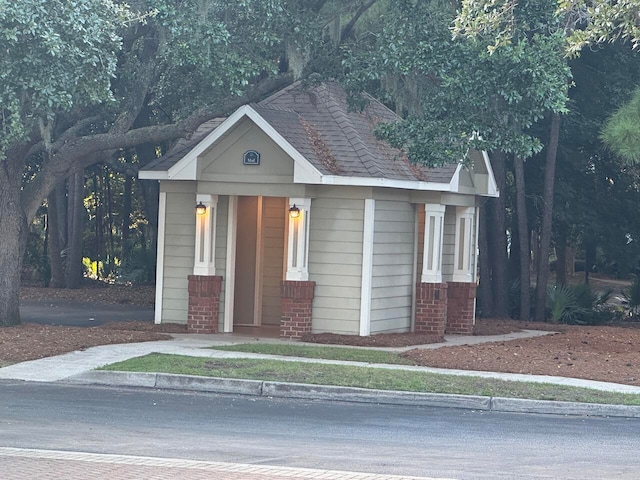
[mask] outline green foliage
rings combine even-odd
[[[553,16],[539,5],[536,9],[531,8],[518,17],[520,36],[510,44],[489,55],[484,40],[451,39],[450,27],[456,13],[445,5],[435,2],[415,2],[403,1],[390,6],[380,33],[353,48],[345,61],[351,90],[362,90],[374,86],[407,115],[403,122],[381,127],[379,134],[396,147],[404,148],[412,161],[429,165],[439,165],[465,159],[470,148],[501,150],[526,159],[542,149],[543,143],[528,130],[548,112],[566,112],[566,93],[569,70],[562,56],[562,37],[557,34],[549,34],[545,27]]]
[[[640,162],[640,130],[638,126],[640,123],[640,88],[635,91],[630,101],[621,107],[610,117],[602,131],[601,138],[610,148],[627,162],[631,164]]]
[[[38,119],[51,119],[58,111],[68,111],[75,107],[87,106],[111,99],[110,82],[116,71],[117,54],[121,46],[118,33],[128,13],[123,5],[110,0],[75,0],[71,2],[60,0],[22,0],[18,2],[10,0],[0,0],[0,75],[0,160],[11,145],[25,138],[37,124]]]
[[[628,309],[631,316],[636,316],[640,311],[640,277],[634,276],[633,282],[629,287],[625,288],[622,292],[622,296],[624,300],[625,305]]]
[[[636,0],[626,0],[610,2],[603,2],[599,0],[557,0],[555,7],[547,10],[552,11],[555,20],[551,25],[565,32],[565,49],[567,55],[577,55],[585,47],[621,39],[630,42],[635,49],[640,42],[640,29],[637,19],[640,6]],[[538,1],[519,2],[515,0],[462,0],[460,11],[453,29],[455,34],[473,37],[488,37],[493,40],[487,47],[490,52],[510,44],[517,33],[517,16],[523,11],[537,8],[541,5],[553,6],[552,2]]]
[[[614,318],[615,314],[614,310],[607,305],[607,301],[611,298],[612,290],[598,292],[594,291],[589,285],[581,284],[572,286],[568,285],[564,285],[547,288],[547,308],[552,323],[572,324],[581,325],[593,325],[600,324],[610,321]]]

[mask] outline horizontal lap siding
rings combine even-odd
[[[362,271],[362,248],[364,213],[364,200],[357,199],[325,198],[314,198],[311,205],[310,220],[309,264],[309,280],[316,282],[313,304],[313,331],[355,334],[359,333],[361,275]]]
[[[413,293],[413,271],[415,230],[415,209],[409,202],[377,200],[375,206],[372,282],[371,333],[409,331],[411,326],[411,313]]]
[[[193,273],[195,242],[195,215],[194,211],[195,193],[178,193],[168,192],[166,204],[163,286],[162,323],[186,323],[188,306],[187,276]]]
[[[266,325],[279,325],[282,317],[281,309],[280,286],[283,276],[285,219],[288,206],[284,198],[272,197],[263,197],[263,229],[262,236],[263,246],[262,269],[262,323]]]

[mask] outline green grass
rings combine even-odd
[[[593,403],[632,405],[640,405],[640,395],[605,392],[591,389],[544,384],[506,381],[500,380],[385,369],[339,365],[332,365],[282,361],[278,360],[232,359],[219,359],[160,354],[152,354],[105,366],[101,370],[145,372],[157,372],[215,377],[247,379],[357,387],[374,389],[490,396]]]
[[[398,364],[407,365],[416,364],[408,359],[402,357],[396,353],[378,350],[372,350],[352,348],[332,347],[321,347],[300,345],[278,344],[257,344],[242,344],[210,347],[211,349],[229,351],[245,352],[286,356],[335,360],[354,361],[368,363]]]

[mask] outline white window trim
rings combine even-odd
[[[446,205],[438,204],[425,204],[423,257],[422,268],[421,283],[442,283],[442,258],[444,234],[444,222]],[[433,237],[430,233],[431,218],[434,220],[434,228]],[[429,263],[433,265],[429,269]],[[433,245],[430,243],[433,238]],[[428,256],[431,251],[431,258]]]
[[[216,274],[215,267],[215,250],[217,211],[218,195],[196,194],[196,204],[203,203],[206,207],[206,212],[202,215],[196,214],[196,231],[195,246],[194,267],[193,271],[194,275],[213,276]]]
[[[471,243],[472,229],[474,225],[474,220],[476,209],[473,207],[456,207],[455,243],[454,258],[454,269],[452,279],[455,282],[460,282],[471,283],[473,280],[473,275],[471,263],[472,246]],[[461,227],[464,222],[464,238],[460,238]]]
[[[287,253],[287,268],[285,278],[288,281],[308,281],[309,277],[308,268],[309,239],[311,198],[289,198],[289,208],[296,206],[300,211],[300,217],[293,219],[289,215]]]

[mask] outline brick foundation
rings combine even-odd
[[[444,338],[445,329],[447,322],[447,304],[448,298],[447,291],[449,286],[445,283],[418,283],[416,286],[416,300],[415,329],[415,333],[434,335],[440,338]]]
[[[281,297],[282,317],[280,325],[280,338],[300,339],[305,333],[310,333],[312,329],[312,303],[314,295],[315,286],[315,282],[305,281],[283,281],[281,285]]]
[[[220,296],[222,288],[222,276],[206,276],[188,275],[188,295],[189,293],[187,328],[188,333],[197,333],[208,334],[217,333],[220,308]]]
[[[472,334],[475,320],[474,318],[476,291],[476,283],[448,282],[448,298],[447,313],[446,332],[449,334]]]

